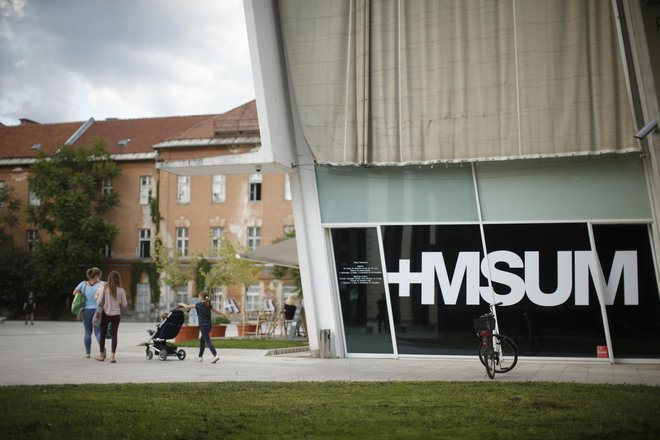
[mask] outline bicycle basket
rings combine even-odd
[[[473,326],[475,331],[479,334],[485,331],[493,331],[495,328],[495,319],[492,314],[488,314],[475,319],[473,319]]]

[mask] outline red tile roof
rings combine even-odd
[[[78,146],[88,145],[98,138],[104,139],[108,144],[108,149],[111,154],[154,152],[153,145],[179,133],[203,121],[212,119],[213,115],[200,115],[196,116],[164,117],[139,119],[113,119],[95,122],[73,145]],[[129,141],[121,146],[120,141]]]
[[[167,140],[194,139],[209,139],[240,134],[258,134],[259,130],[255,101],[254,100],[220,115],[203,115],[147,118],[135,119],[109,119],[101,121],[94,121],[72,145],[77,146],[88,146],[96,139],[100,138],[106,140],[110,154],[135,153],[154,153],[154,145]],[[41,124],[26,120],[22,125],[14,126],[0,125],[0,158],[35,158],[39,150],[32,148],[36,144],[41,144],[41,151],[52,153],[64,144],[85,122],[76,122],[49,124]]]
[[[214,116],[174,136],[167,139],[168,140],[199,139],[208,139],[216,137],[231,136],[235,136],[238,134],[259,134],[259,129],[256,105],[256,101],[252,100],[223,114]]]
[[[35,157],[39,150],[31,148],[37,144],[41,145],[40,150],[50,153],[54,152],[64,144],[85,122],[69,122],[67,123],[41,124],[26,124],[15,126],[0,126],[0,158],[14,158]]]

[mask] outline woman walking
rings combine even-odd
[[[84,338],[85,358],[90,358],[91,344],[91,335],[93,329],[98,343],[101,329],[97,326],[93,326],[92,321],[97,305],[96,298],[97,289],[102,285],[101,279],[102,273],[99,268],[95,267],[86,270],[87,281],[83,281],[73,290],[73,295],[85,295],[85,304],[82,313],[82,319],[84,330]]]
[[[124,308],[128,305],[125,292],[121,285],[120,274],[113,270],[109,275],[106,283],[100,295],[98,300],[103,306],[100,327],[100,354],[96,358],[97,361],[104,361],[106,357],[105,344],[108,326],[110,323],[111,343],[111,363],[116,363],[116,351],[118,339],[118,329],[121,318],[121,308]]]
[[[207,345],[213,356],[211,363],[216,363],[220,358],[210,338],[210,333],[212,326],[211,313],[212,311],[218,314],[224,315],[221,311],[214,308],[211,303],[209,295],[207,291],[202,291],[199,293],[200,303],[190,305],[182,303],[179,303],[179,307],[187,309],[195,308],[197,313],[200,332],[200,345],[199,354],[197,359],[200,363],[202,360],[206,345]]]

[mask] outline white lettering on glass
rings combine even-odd
[[[435,280],[437,279],[444,304],[456,306],[461,287],[466,283],[466,305],[478,305],[481,298],[488,302],[501,302],[505,305],[518,304],[526,295],[533,304],[548,307],[558,306],[567,302],[574,290],[575,305],[589,305],[589,279],[593,280],[598,293],[605,299],[606,306],[613,304],[623,276],[624,305],[639,305],[637,251],[615,251],[609,276],[605,283],[605,292],[600,292],[600,279],[605,280],[602,270],[591,251],[557,251],[557,281],[555,291],[545,293],[540,287],[540,253],[536,251],[524,252],[524,261],[516,253],[509,251],[495,251],[488,254],[488,258],[479,262],[479,252],[460,252],[457,258],[455,268],[450,279],[443,252],[421,252],[421,272],[411,272],[409,259],[399,259],[399,272],[387,272],[387,283],[399,285],[399,297],[410,297],[410,284],[421,284],[421,304],[435,304]],[[493,282],[509,287],[508,293],[494,293],[492,297],[488,286],[480,286],[480,274]],[[524,278],[505,269],[524,269]]]

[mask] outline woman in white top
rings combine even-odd
[[[116,363],[115,355],[117,346],[118,327],[120,322],[121,314],[121,307],[128,307],[125,291],[121,286],[120,274],[113,270],[109,275],[106,284],[101,292],[98,302],[103,304],[103,309],[100,326],[101,332],[99,344],[101,353],[96,358],[97,361],[104,361],[106,356],[105,353],[105,344],[108,325],[109,323],[111,327],[111,363]]]

